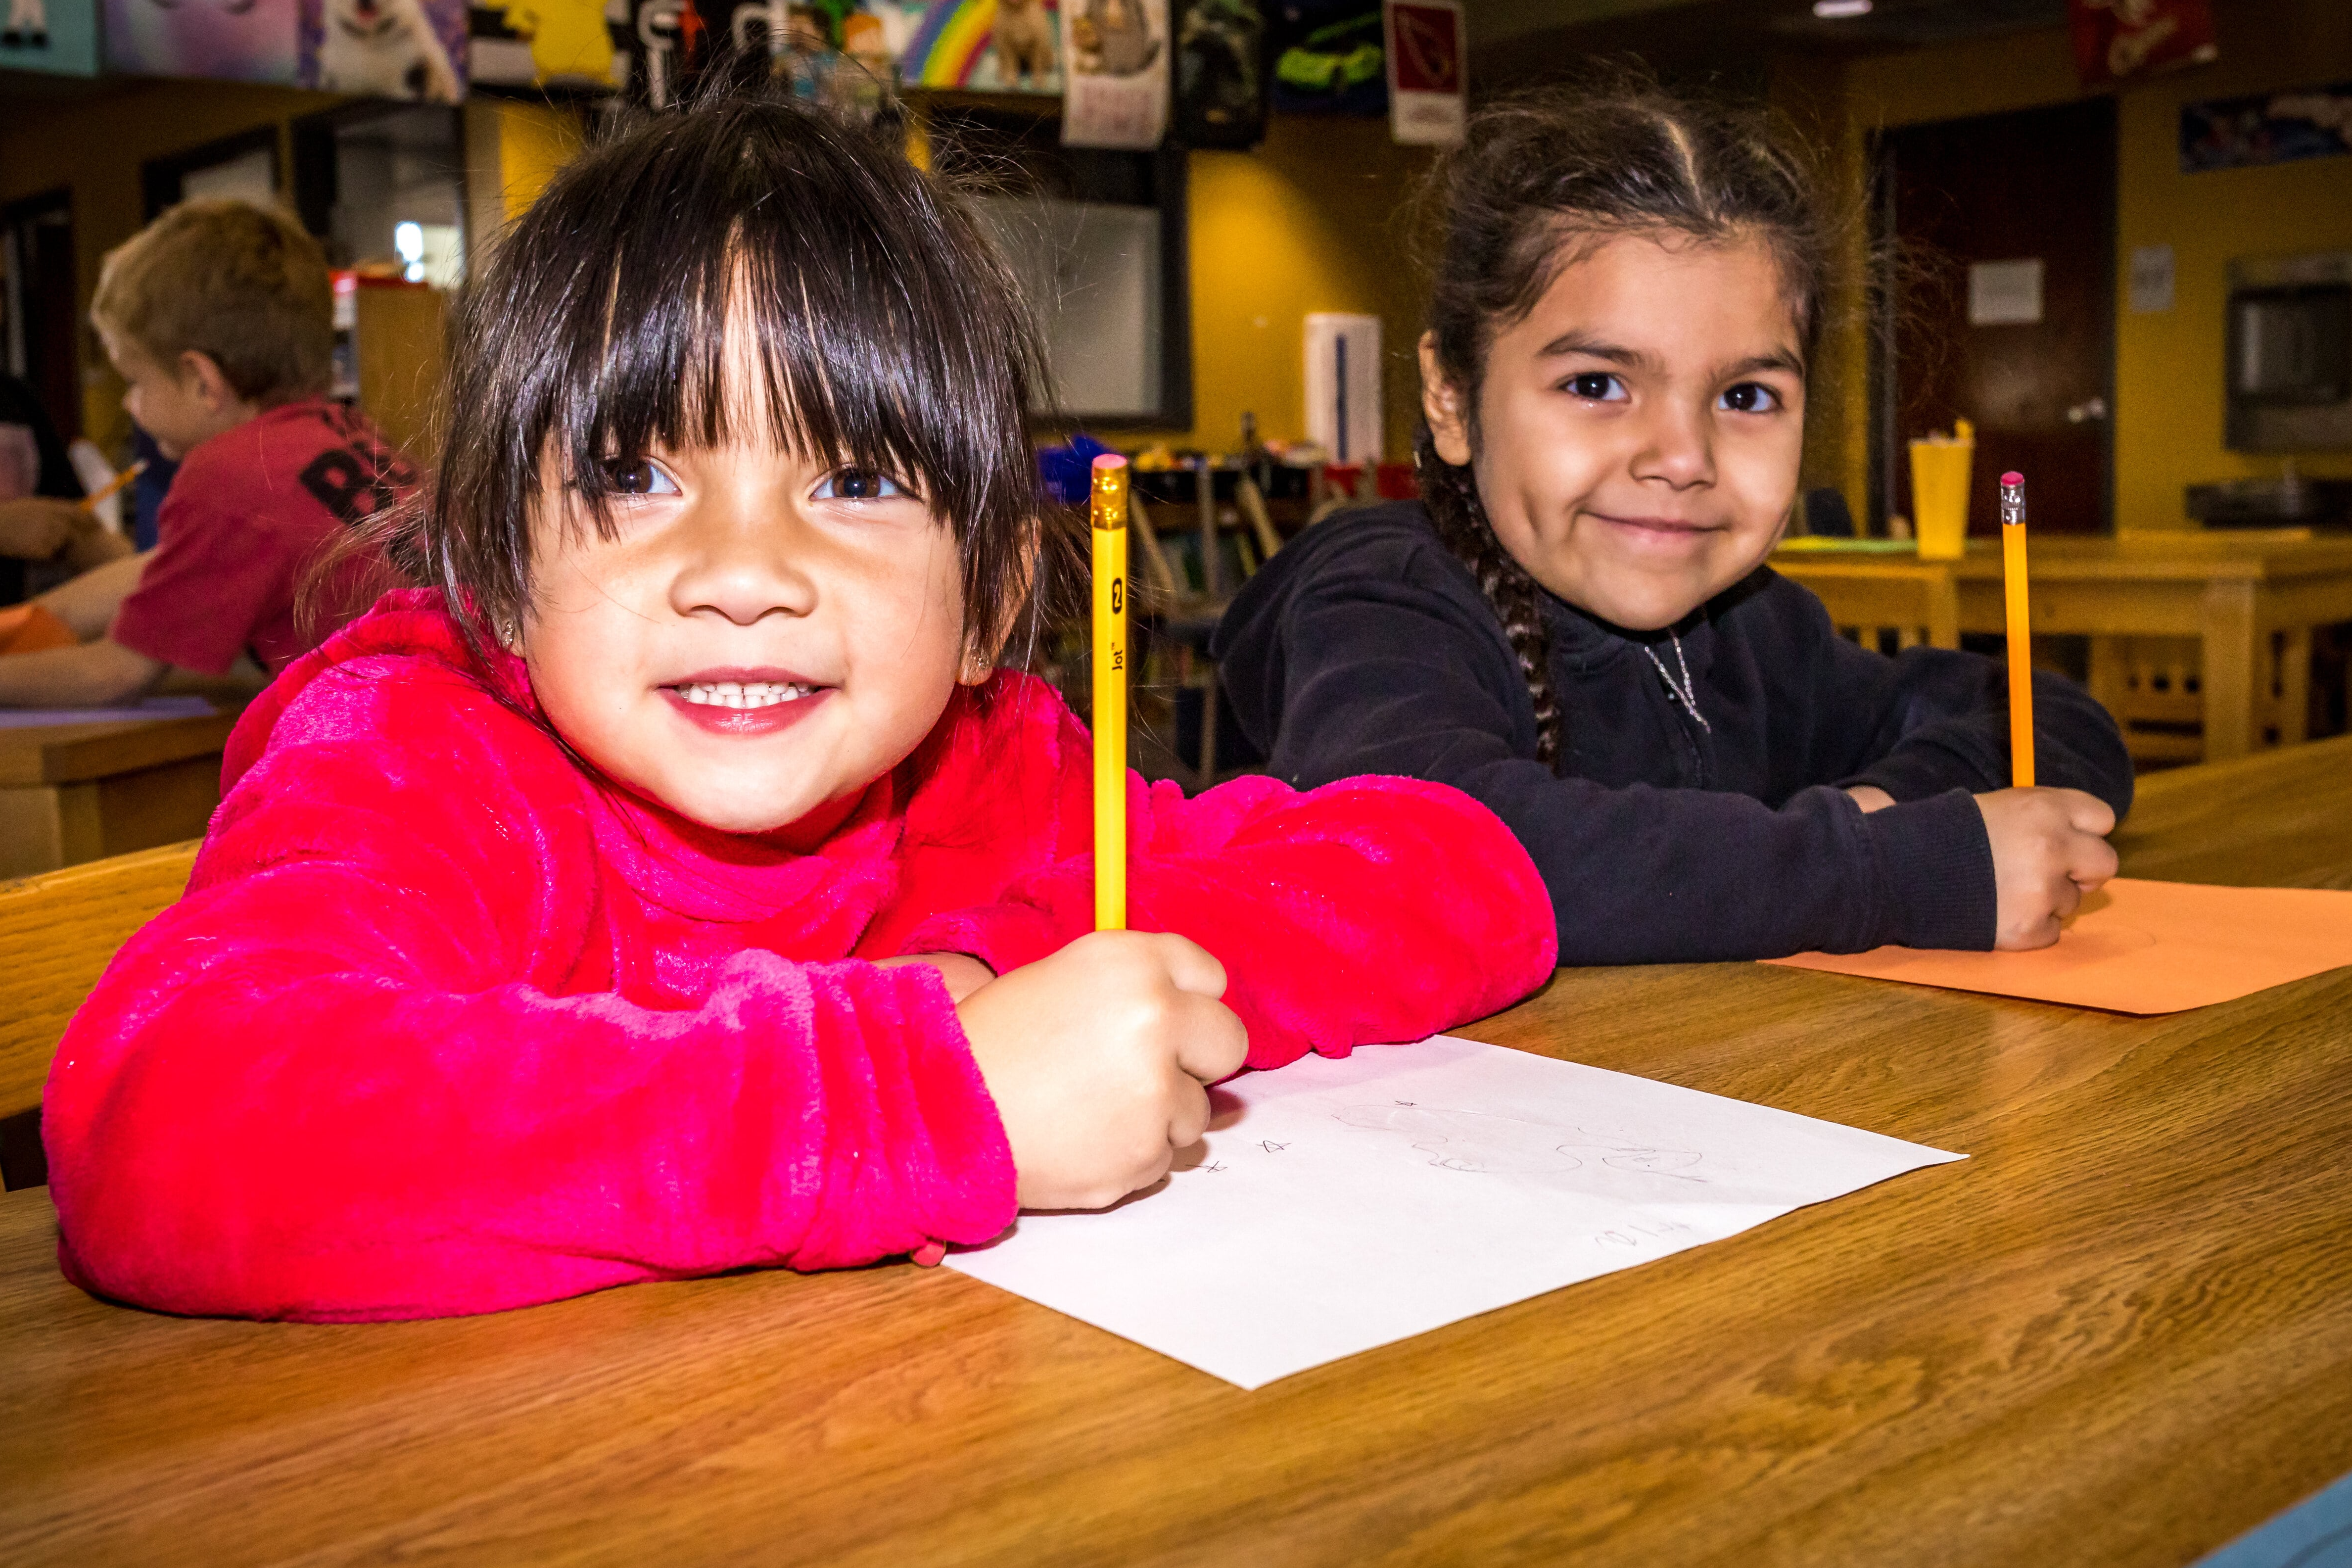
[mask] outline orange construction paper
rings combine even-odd
[[[2088,896],[2054,946],[2029,952],[1989,952],[1917,950],[1890,946],[1854,955],[1803,954],[1767,962],[1786,966],[2143,1015],[2164,1014],[2222,1002],[2352,963],[2352,891],[2210,886],[2117,878]]]
[[[28,603],[0,610],[0,654],[26,653],[78,645],[79,640],[63,620],[40,605]]]

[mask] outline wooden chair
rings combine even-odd
[[[1958,605],[1954,576],[1948,565],[1931,563],[1874,561],[1845,562],[1808,558],[1788,574],[1822,599],[1839,632],[1874,648],[1881,631],[1892,631],[1897,650],[1923,646],[1945,648],[1959,647]]]
[[[56,1047],[71,1017],[128,937],[183,894],[199,843],[190,841],[83,864],[0,885],[0,1171],[7,1189],[41,1184],[47,1179],[38,1127],[40,1100]]]
[[[2088,688],[2122,727],[2130,756],[2138,763],[2194,763],[2204,757],[2201,649],[2196,638],[2106,636],[2091,638]],[[2256,698],[2259,743],[2264,746],[2297,745],[2307,738],[2312,668],[2312,637],[2308,628],[2275,631],[2257,654],[2264,662]]]

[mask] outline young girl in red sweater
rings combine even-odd
[[[225,799],[184,900],[127,945],[62,1042],[44,1108],[64,1267],[91,1290],[170,1310],[323,1320],[493,1310],[621,1283],[755,1266],[835,1267],[998,1235],[1021,1206],[1098,1207],[1156,1181],[1207,1121],[1206,1084],[1239,1069],[1419,1036],[1507,1005],[1550,971],[1549,905],[1528,858],[1492,816],[1443,785],[1367,779],[1305,795],[1255,778],[1187,799],[1129,778],[1131,932],[1092,934],[1088,738],[1047,686],[994,665],[1046,556],[1024,418],[1039,361],[1007,273],[955,202],[876,139],[783,105],[730,101],[663,118],[569,167],[507,237],[462,310],[450,388],[451,441],[432,505],[389,550],[418,579],[296,665],[247,712],[228,747]]]

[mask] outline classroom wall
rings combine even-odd
[[[278,129],[280,178],[289,174],[286,126],[294,119],[348,100],[341,96],[277,87],[213,82],[140,80],[98,95],[78,100],[21,101],[0,109],[0,202],[15,201],[66,186],[70,188],[80,311],[86,312],[105,252],[136,234],[144,220],[140,169],[145,161],[263,127]],[[120,403],[123,388],[86,328],[81,353],[85,431],[102,447],[116,450],[128,443],[131,428]]]
[[[1418,404],[1418,380],[1412,352],[1421,326],[1423,299],[1408,252],[1406,205],[1415,181],[1429,164],[1426,151],[1395,146],[1385,121],[1276,116],[1265,144],[1252,153],[1193,152],[1188,163],[1194,403],[1193,426],[1186,431],[1096,431],[1121,446],[1157,441],[1220,452],[1239,447],[1241,413],[1254,411],[1262,439],[1305,438],[1304,317],[1314,310],[1371,313],[1382,318],[1384,456],[1395,461],[1407,457]]]
[[[531,204],[556,171],[584,144],[584,126],[578,114],[543,103],[478,98],[468,100],[464,111],[469,245],[478,248]]]
[[[2220,60],[2135,85],[2119,92],[2116,405],[2116,524],[2119,531],[2189,527],[2182,494],[2188,483],[2278,473],[2280,458],[2233,454],[2223,449],[2224,267],[2231,257],[2352,247],[2352,157],[2185,175],[2178,165],[2179,108],[2188,101],[2330,83],[2352,78],[2352,7],[2338,0],[2268,0],[2214,7]],[[2025,109],[2081,97],[2065,30],[2047,29],[1963,45],[1856,60],[1830,89],[1843,101],[1844,123],[1835,138],[1853,180],[1861,177],[1860,153],[1871,129]],[[2127,262],[2133,247],[2170,244],[2176,258],[2176,300],[2170,311],[2138,316],[2129,311]],[[1816,431],[1818,466],[1835,474],[1856,509],[1866,492],[1867,410],[1852,410],[1836,435]],[[2352,452],[2299,455],[2298,467],[2313,476],[2352,477]],[[1863,364],[1867,348],[1858,316],[1841,321],[1843,359]]]
[[[1421,327],[1422,294],[1408,263],[1405,205],[1430,154],[1393,144],[1386,121],[1276,116],[1265,143],[1252,153],[1193,152],[1187,169],[1194,403],[1193,424],[1184,431],[1097,428],[1091,433],[1114,444],[1233,450],[1239,447],[1241,414],[1254,411],[1264,440],[1305,438],[1304,317],[1314,310],[1373,313],[1383,321],[1384,454],[1394,460],[1407,457],[1418,405],[1418,379],[1412,351]],[[488,178],[497,179],[505,218],[521,211],[578,143],[577,122],[541,107],[504,102],[468,109],[469,172],[478,234]]]

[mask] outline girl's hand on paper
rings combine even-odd
[[[1993,858],[1997,887],[1996,950],[2005,951],[2039,949],[2054,943],[2085,893],[2101,886],[2117,872],[2117,856],[2104,837],[2115,827],[2114,811],[2096,797],[2079,790],[2041,787],[1994,791],[1974,796],[1984,819]]]
[[[1227,981],[1222,963],[1197,944],[1172,934],[1113,931],[1084,935],[1050,957],[1009,973],[972,992],[957,1008],[973,1055],[1002,1118],[1018,1174],[1017,1199],[1026,1208],[1099,1208],[1159,1180],[1170,1168],[1173,1152],[1199,1141],[1212,1114],[1205,1086],[1241,1068],[1248,1047],[1244,1026],[1220,1000]]]

